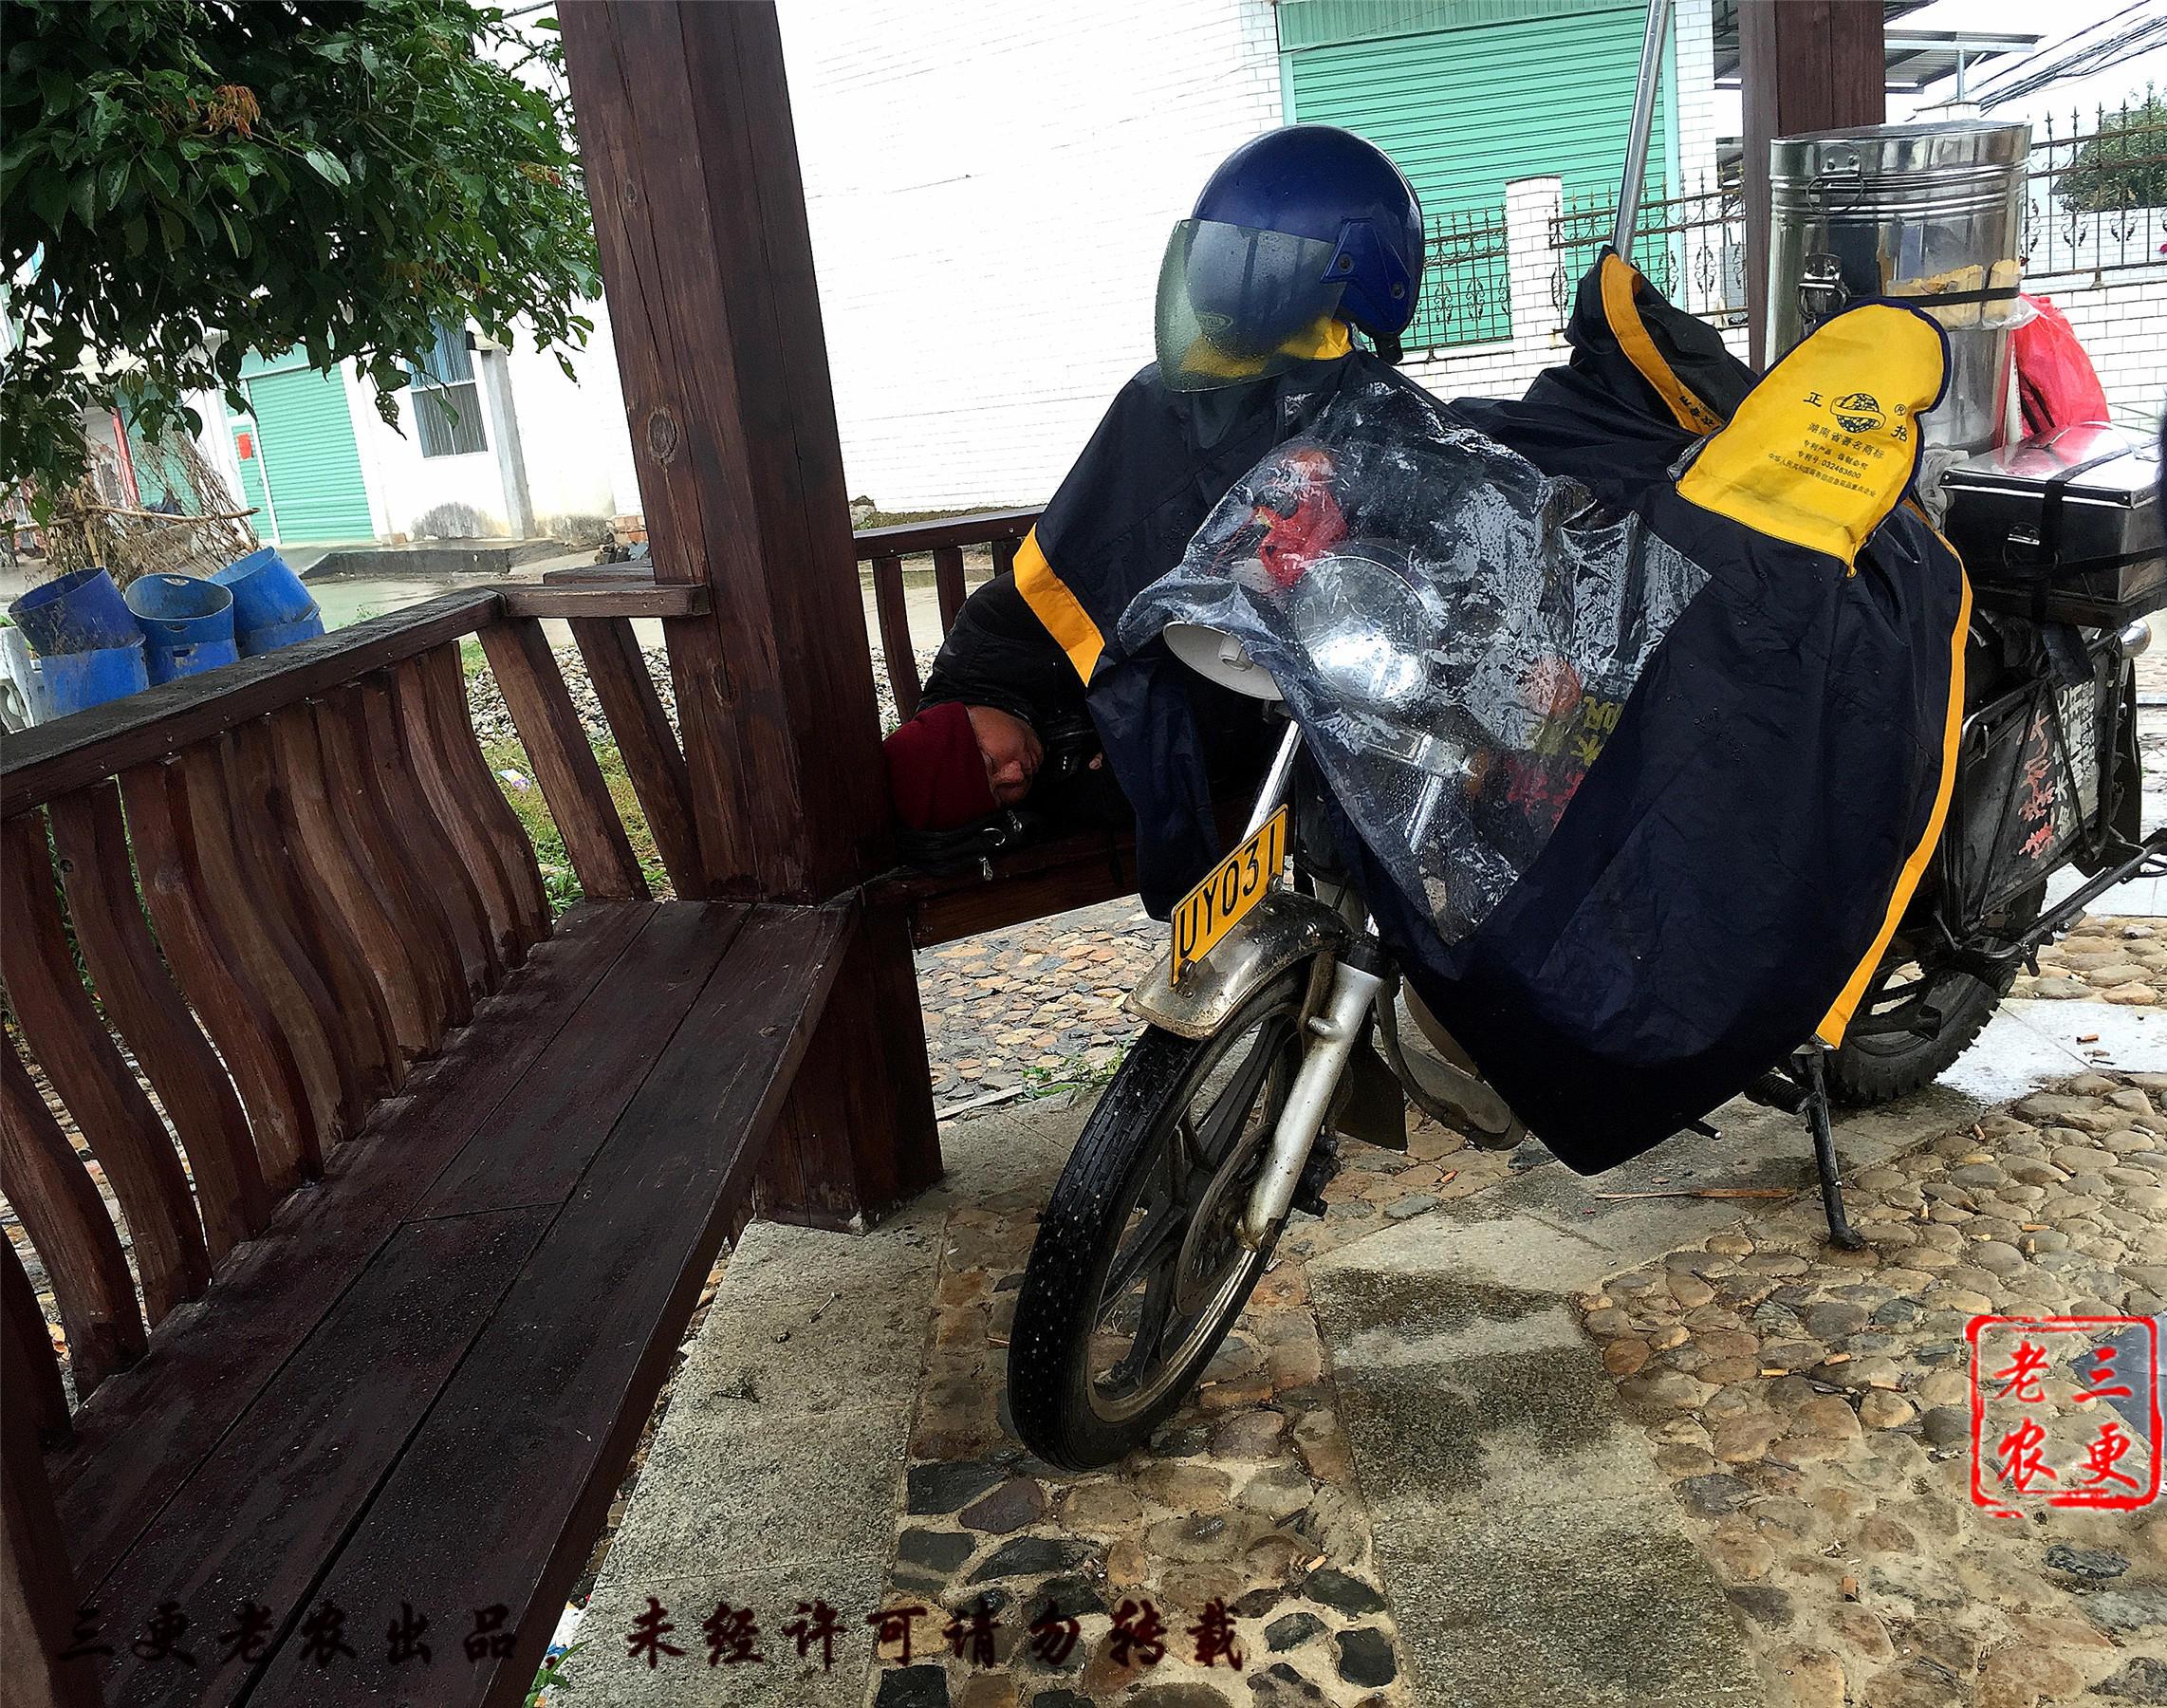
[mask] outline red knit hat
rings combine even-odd
[[[923,831],[953,828],[993,813],[997,808],[966,706],[952,701],[927,709],[900,726],[884,743],[890,791],[898,816],[908,828]]]

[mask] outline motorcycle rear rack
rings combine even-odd
[[[2019,967],[2031,964],[2038,951],[2067,929],[2098,897],[2120,884],[2140,878],[2167,877],[2167,826],[2133,845],[2117,836],[2108,850],[2111,863],[1999,947],[1965,949],[1952,946],[1952,963],[1999,990]]]

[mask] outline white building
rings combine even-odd
[[[1380,142],[1406,171],[1425,204],[1432,255],[1407,369],[1439,395],[1513,395],[1565,352],[1561,329],[1571,286],[1609,232],[1645,18],[1645,0],[1098,0],[1089,7],[1016,6],[1009,0],[779,0],[848,490],[890,511],[1031,504],[1047,498],[1120,385],[1151,356],[1151,305],[1164,240],[1214,166],[1239,143],[1288,121],[1340,122]],[[221,453],[272,537],[290,540],[542,531],[552,518],[624,514],[639,508],[606,312],[595,306],[596,332],[568,382],[552,358],[451,336],[398,406],[400,432],[381,423],[365,382],[252,363],[251,416],[227,418]],[[1718,185],[1719,138],[1737,130],[1733,0],[1676,0],[1645,191],[1672,231],[1635,251],[1661,287],[1744,342],[1743,208]],[[2167,330],[2167,267],[2053,281],[2053,293],[2091,344],[2119,412],[2158,413]],[[1937,0],[1891,28],[1892,88],[1919,84],[1912,105],[1946,98],[1926,80],[1960,62],[1982,88],[2029,37],[2004,31],[1989,44],[1966,9],[2000,0]],[[418,420],[435,398],[454,403],[450,419]]]
[[[932,9],[904,0],[781,0],[781,16],[849,488],[892,511],[1035,502],[1047,497],[1119,386],[1151,356],[1151,306],[1162,246],[1213,168],[1240,143],[1289,120],[1325,120],[1369,133],[1403,164],[1440,231],[1486,232],[1491,249],[1432,281],[1432,300],[1452,313],[1430,329],[1441,354],[1417,368],[1448,393],[1521,383],[1553,350],[1547,221],[1559,195],[1614,193],[1645,12],[1643,0],[1108,0],[1083,9],[961,0]],[[207,436],[269,538],[295,542],[466,531],[532,534],[555,517],[621,514],[639,506],[606,316],[601,309],[574,387],[546,357],[449,338],[385,426],[365,381],[310,375],[296,358],[248,366],[251,409]],[[1709,0],[1681,0],[1666,100],[1651,179],[1659,189],[1713,175]],[[1505,251],[1507,182],[1543,173],[1547,188],[1512,198],[1521,262],[1512,281]],[[454,404],[452,422],[417,420],[435,392]]]

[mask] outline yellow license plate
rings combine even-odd
[[[1288,808],[1284,805],[1178,903],[1172,916],[1172,978],[1177,983],[1188,967],[1198,963],[1260,900],[1280,873],[1285,860]]]

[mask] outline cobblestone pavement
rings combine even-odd
[[[2040,952],[2038,975],[2021,975],[2010,995],[2021,998],[2099,1000],[2117,1005],[2150,1007],[2167,1003],[2167,920],[2085,918],[2065,937]]]
[[[1107,1076],[1137,1028],[1120,1006],[1130,989],[1165,946],[1165,926],[1150,919],[1132,898],[938,946],[919,954],[918,977],[936,1104],[946,1112],[1002,1091],[1034,1095]]]
[[[1812,1202],[1748,1220],[1581,1299],[1586,1327],[1740,1615],[1773,1708],[2035,1708],[2041,1701],[2167,1702],[2167,1518],[2057,1512],[2050,1526],[1992,1517],[1971,1505],[1966,1325],[1973,1312],[2158,1313],[2167,1290],[2167,1077],[2088,1075],[1855,1179],[1850,1201],[1871,1249],[1852,1254],[1826,1248]],[[1048,1181],[1041,1178],[952,1213],[885,1606],[927,1607],[911,1668],[889,1647],[874,1701],[1059,1708],[1119,1698],[1167,1708],[1291,1702],[1388,1705],[1411,1700],[1306,1286],[1307,1259],[1497,1183],[1514,1162],[1424,1123],[1405,1157],[1351,1145],[1323,1222],[1301,1220],[1197,1395],[1143,1454],[1103,1474],[1064,1479],[1026,1457],[1002,1428],[999,1393],[1014,1290]],[[1192,1629],[1214,1599],[1232,1614],[1241,1665],[1196,1666]],[[1166,1628],[1166,1657],[1149,1670],[1121,1661],[1114,1615],[1134,1624],[1147,1602]],[[1033,1649],[1032,1624],[1076,1618],[1077,1646],[1056,1664]],[[944,1629],[970,1653],[972,1615],[991,1617],[990,1666],[947,1653]]]
[[[1965,1324],[1974,1310],[2159,1310],[2167,1275],[2167,1126],[2155,1097],[2167,1080],[2093,1075],[1857,1178],[1850,1190],[1872,1249],[1853,1255],[1825,1247],[1810,1202],[1746,1221],[1581,1300],[1587,1328],[1738,1611],[1774,1708],[2033,1708],[2039,1701],[2167,1701],[2167,1521],[2059,1513],[2050,1528],[1991,1518],[1970,1504]],[[1405,1156],[1349,1145],[1324,1221],[1299,1220],[1206,1383],[1143,1456],[1097,1476],[1063,1478],[1027,1457],[1002,1426],[1000,1386],[1015,1290],[1049,1178],[952,1211],[886,1606],[925,1607],[909,1668],[890,1643],[873,1701],[1057,1708],[1117,1699],[1167,1708],[1288,1702],[1390,1705],[1412,1700],[1307,1286],[1306,1262],[1365,1235],[1488,1189],[1523,1165],[1421,1123]],[[948,1107],[1087,1080],[1109,1069],[1131,1031],[1119,994],[1159,950],[1161,931],[1124,903],[928,952],[919,964],[938,1094]],[[2084,919],[2016,994],[2141,1006],[2167,1002],[2167,921]],[[1242,1664],[1197,1666],[1193,1628],[1214,1600],[1231,1613]],[[1149,1670],[1122,1662],[1116,1616],[1133,1628],[1147,1603],[1165,1628],[1166,1656]],[[1032,1636],[1071,1616],[1078,1641],[1056,1663]],[[971,1660],[974,1612],[991,1645]]]
[[[1867,1250],[1830,1250],[1809,1205],[1754,1218],[1615,1280],[1580,1302],[1623,1403],[1645,1420],[1653,1454],[1742,1616],[1773,1708],[2032,1708],[2040,1702],[2167,1702],[2167,1515],[2065,1509],[2004,1518],[1973,1504],[1969,1323],[1975,1313],[2156,1316],[2167,1308],[2167,1075],[2084,1076],[1854,1179],[1849,1205]],[[2047,1396],[2071,1410],[2065,1370],[2057,1368]],[[2084,1467],[2064,1462],[2057,1479],[2076,1487]]]

